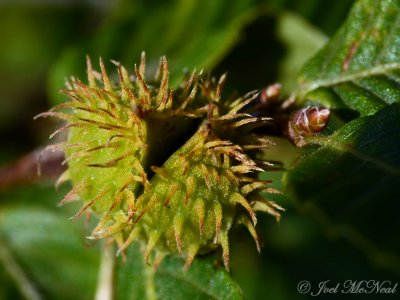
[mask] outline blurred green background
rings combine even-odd
[[[345,19],[353,1],[293,0],[159,0],[144,1],[69,0],[0,1],[0,133],[1,137],[0,167],[5,168],[30,151],[48,144],[48,136],[57,126],[56,121],[45,119],[33,121],[33,116],[64,100],[59,90],[63,88],[64,79],[70,76],[85,77],[85,55],[89,54],[94,62],[99,57],[120,61],[129,69],[138,61],[142,50],[146,51],[150,70],[155,68],[161,55],[166,54],[171,68],[172,84],[176,84],[186,69],[204,68],[217,76],[228,71],[227,90],[242,93],[280,81],[287,96],[295,86],[297,73],[304,62],[323,45]],[[74,223],[66,220],[79,208],[75,204],[61,209],[55,206],[68,189],[55,192],[52,179],[33,184],[23,183],[0,189],[0,299],[20,299],[27,291],[20,279],[25,278],[44,299],[94,299],[99,261],[98,247],[85,245],[85,231],[83,222]],[[279,225],[271,218],[261,215],[259,227],[265,245],[259,256],[248,234],[241,230],[233,234],[231,276],[240,284],[247,299],[304,299],[309,296],[299,294],[296,287],[299,281],[307,280],[315,284],[323,280],[335,282],[351,279],[399,280],[399,273],[381,266],[356,239],[345,238],[326,227],[303,211],[288,197],[277,195],[275,200],[288,209]],[[293,158],[293,151],[288,151],[275,154],[283,161],[290,162]],[[276,186],[280,187],[280,173],[266,176],[274,177]],[[24,275],[13,274],[16,266]]]

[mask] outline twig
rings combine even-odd
[[[19,159],[19,160],[9,166],[0,169],[0,190],[3,190],[13,186],[38,182],[45,180],[57,178],[64,171],[66,167],[61,165],[61,163],[64,159],[64,154],[61,150],[56,152],[43,148],[35,150]],[[41,158],[41,176],[38,175],[37,169],[39,157]]]

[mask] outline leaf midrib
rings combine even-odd
[[[392,63],[379,65],[366,69],[356,72],[345,74],[340,74],[339,76],[332,78],[327,78],[313,81],[309,83],[304,84],[300,84],[300,88],[299,89],[303,95],[307,94],[307,93],[320,87],[327,87],[337,85],[342,83],[355,81],[367,77],[381,75],[385,75],[389,72],[400,70],[400,62],[398,63]]]

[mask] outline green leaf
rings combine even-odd
[[[304,155],[294,167],[286,174],[285,183],[286,189],[298,200],[300,207],[312,212],[330,227],[335,234],[347,237],[363,249],[373,262],[380,266],[400,271],[400,241],[397,234],[400,230],[400,225],[398,214],[400,207],[400,191],[398,187],[400,182],[400,104],[393,104],[381,110],[373,116],[359,118],[349,123],[329,137],[315,139],[315,144],[307,146],[304,150]]]
[[[146,299],[243,299],[243,295],[239,286],[231,279],[229,275],[222,266],[215,263],[215,257],[211,256],[195,259],[193,263],[187,271],[183,271],[184,260],[178,257],[171,256],[167,256],[156,270],[151,266],[146,265],[138,243],[134,243],[128,249],[126,262],[119,260],[116,270],[116,285],[117,299],[123,300]]]
[[[400,101],[400,7],[400,0],[360,0],[354,5],[346,22],[325,47],[313,58],[306,64],[300,76],[298,92],[299,101],[316,100],[321,96],[321,89],[323,89],[325,96],[322,97],[328,100],[334,98],[330,104],[334,107],[346,107],[357,111],[363,116],[370,115],[389,104]],[[319,94],[317,96],[311,92],[316,90]]]
[[[0,238],[1,250],[3,259],[0,259],[0,264],[5,265],[5,269],[10,270],[20,269],[22,274],[11,276],[24,294],[24,284],[28,286],[28,292],[33,289],[37,294],[50,299],[93,299],[97,277],[98,267],[98,249],[85,246],[83,226],[82,222],[74,223],[67,220],[75,209],[60,209],[56,207],[56,201],[62,194],[55,194],[54,187],[24,187],[23,189],[10,191],[1,195],[2,202],[0,208]]]

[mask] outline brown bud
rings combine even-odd
[[[260,99],[261,105],[265,107],[268,106],[271,102],[275,102],[278,98],[280,96],[281,86],[279,83],[275,83],[275,84],[270,85],[261,91],[260,95]]]
[[[327,125],[329,121],[330,117],[330,111],[328,108],[315,106],[313,107],[308,107],[295,111],[291,116],[289,120],[288,129],[288,134],[293,143],[300,147],[305,144],[304,137],[316,134],[322,131]]]

